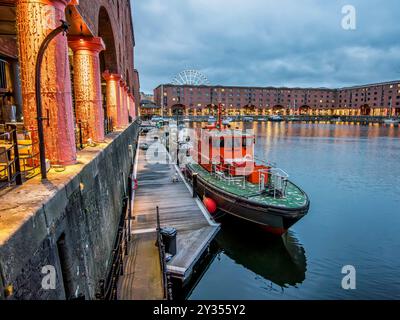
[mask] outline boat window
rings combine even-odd
[[[242,140],[242,147],[245,148],[246,148],[247,144],[247,140],[246,137],[243,137]]]
[[[225,136],[225,147],[228,148],[232,148],[233,144],[232,138],[231,136],[227,136],[226,138]]]
[[[211,143],[214,148],[218,148],[220,144],[220,140],[216,137],[210,137],[210,140],[213,142]]]
[[[241,146],[241,139],[238,137],[234,137],[233,144],[234,148],[240,148]]]
[[[221,139],[220,137],[220,148],[224,148],[224,144],[225,140],[223,136]]]

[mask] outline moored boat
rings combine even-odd
[[[209,116],[208,118],[208,122],[209,124],[214,123],[217,121],[215,117],[213,116]]]
[[[230,123],[234,120],[230,117],[226,117],[228,118],[224,118],[222,121],[222,124],[225,125],[230,125]]]
[[[243,116],[243,121],[246,122],[253,122],[254,120],[254,118],[249,116],[245,116],[244,118]]]
[[[273,115],[269,117],[269,121],[274,122],[282,122],[283,120],[283,118],[279,115]]]
[[[399,125],[400,123],[400,119],[396,119],[391,118],[383,120],[384,124],[391,125]]]
[[[305,192],[289,180],[288,174],[272,164],[256,160],[254,156],[254,150],[255,138],[253,134],[237,130],[224,129],[220,119],[216,125],[205,127],[197,137],[193,145],[192,156],[193,161],[185,166],[187,175],[192,182],[194,191],[202,198],[206,198],[213,203],[221,211],[252,222],[262,226],[268,231],[280,235],[286,233],[289,228],[307,214],[310,204],[309,199]]]

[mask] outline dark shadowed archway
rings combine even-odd
[[[186,106],[182,104],[176,104],[171,107],[171,112],[173,116],[180,115],[178,116],[182,116],[184,115],[186,110]]]
[[[99,23],[98,34],[103,40],[107,49],[100,53],[100,57],[101,71],[109,70],[111,74],[112,73],[119,73],[118,63],[116,50],[115,43],[114,34],[110,18],[108,13],[105,7],[101,7],[99,13]]]
[[[304,105],[300,107],[299,110],[299,114],[302,115],[308,115],[308,113],[309,113],[311,109],[310,106],[306,105]]]
[[[361,108],[361,115],[364,116],[370,116],[371,114],[371,107],[368,105],[363,105]]]

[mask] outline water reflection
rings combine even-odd
[[[223,221],[221,233],[217,236],[218,257],[210,262],[203,276],[188,298],[195,299],[400,299],[399,271],[400,267],[400,239],[399,235],[400,217],[399,211],[400,201],[400,128],[392,126],[337,123],[263,123],[235,123],[239,128],[254,129],[257,143],[255,150],[257,157],[273,162],[290,174],[291,180],[302,187],[311,198],[310,213],[290,230],[296,233],[290,233],[286,242],[272,239],[260,231],[248,227],[240,221],[235,224]],[[341,289],[342,267],[349,264],[357,266],[357,290],[348,291]],[[296,238],[301,236],[301,245]]]
[[[248,269],[267,280],[283,288],[300,284],[305,280],[306,268],[307,267],[305,250],[296,238],[294,233],[289,232],[284,238],[272,236],[256,226],[245,223],[234,218],[226,216],[222,221],[222,231],[216,236],[216,241],[222,252],[237,263]]]

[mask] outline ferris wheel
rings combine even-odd
[[[210,83],[206,76],[201,72],[197,70],[184,70],[175,76],[172,81],[172,84],[177,85],[210,85]]]

